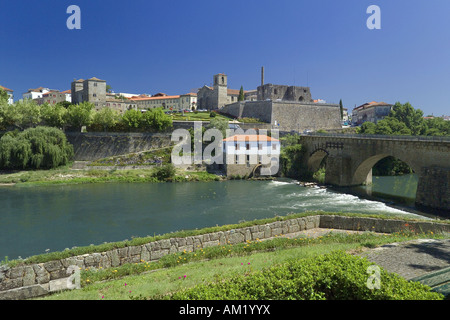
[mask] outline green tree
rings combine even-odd
[[[66,115],[68,111],[64,105],[62,104],[57,104],[53,106],[49,104],[46,103],[41,106],[41,113],[42,119],[45,124],[46,125],[51,127],[62,128],[65,126],[66,122]]]
[[[120,120],[120,117],[119,112],[110,108],[103,108],[96,112],[95,113],[93,117],[93,125],[97,125],[101,127],[103,131],[107,131],[111,128],[115,126]]]
[[[425,134],[426,130],[426,126],[425,121],[423,117],[423,111],[419,109],[415,109],[408,103],[402,104],[398,101],[393,107],[389,115],[390,118],[394,118],[401,122],[405,124],[408,129],[410,129],[412,135],[421,135]]]
[[[426,135],[431,136],[449,136],[450,134],[450,121],[446,121],[443,119],[439,117],[435,118],[427,119],[425,122],[427,128],[426,133]]]
[[[27,128],[33,127],[39,124],[41,120],[41,108],[34,101],[30,100],[22,100],[24,101],[19,101],[13,104],[6,104],[0,105],[0,117],[2,121],[2,127],[14,127],[23,130]]]
[[[386,117],[385,119],[379,121],[376,126],[375,129],[375,134],[386,135],[411,135],[412,133],[411,129],[407,127],[407,125],[403,122],[402,122],[395,118],[390,117]]]
[[[342,98],[339,103],[340,109],[341,120],[343,119],[344,115],[344,111],[343,108],[344,110],[342,100]]]
[[[163,108],[158,108],[154,109],[151,109],[145,112],[142,116],[142,124],[144,129],[149,129],[154,131],[161,132],[165,131],[173,127],[172,118],[164,113]]]
[[[1,106],[8,103],[8,95],[6,91],[1,88],[0,89],[0,106]]]
[[[84,102],[77,105],[72,105],[67,109],[66,118],[66,124],[77,131],[81,131],[82,126],[88,126],[92,123],[94,114],[94,105],[88,102]]]
[[[239,92],[238,101],[243,101],[245,100],[244,89],[243,91],[243,87],[242,85]]]
[[[296,179],[310,179],[312,176],[310,172],[303,166],[303,160],[304,154],[306,149],[301,145],[300,140],[300,136],[295,134],[291,134],[285,136],[280,139],[282,145],[281,150],[280,158],[281,172],[283,176]]]
[[[142,113],[139,111],[134,109],[130,109],[125,112],[122,117],[122,121],[126,128],[130,131],[140,128],[142,119]]]
[[[10,132],[4,135],[0,140],[0,168],[5,169],[46,169],[55,168],[59,166],[67,164],[73,156],[73,146],[68,142],[64,133],[59,129],[47,127],[37,127],[28,129],[22,132]]]
[[[207,129],[215,128],[221,131],[223,137],[226,137],[226,132],[228,128],[229,130],[229,124],[228,120],[219,118],[215,117],[217,118],[213,118],[210,120],[210,124],[207,127]]]
[[[375,134],[375,131],[377,126],[375,123],[371,122],[365,122],[358,128],[357,132],[361,134]]]
[[[106,91],[107,93],[111,93],[112,91],[112,87],[110,85],[106,85]]]

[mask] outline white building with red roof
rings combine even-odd
[[[1,85],[0,84],[0,88],[5,91],[6,91],[6,92],[8,96],[8,102],[9,104],[13,104],[14,103],[14,99],[13,90],[7,88]]]

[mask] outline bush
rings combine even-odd
[[[173,293],[170,298],[176,300],[202,299],[207,300],[269,300],[273,299],[280,300],[380,300],[443,300],[443,295],[431,292],[429,288],[417,282],[410,282],[395,274],[389,273],[380,268],[380,289],[368,289],[367,282],[370,275],[367,273],[368,267],[374,265],[363,258],[347,254],[341,250],[327,254],[308,259],[294,260],[256,272],[250,272],[244,275],[238,275],[228,279],[218,279],[214,282],[200,285]]]
[[[59,166],[67,164],[73,156],[73,146],[69,144],[66,137],[62,131],[56,128],[44,127],[39,127],[26,130],[22,132],[11,132],[4,135],[0,140],[0,169],[38,169],[42,168],[46,169],[55,168]]]
[[[174,166],[170,163],[156,168],[152,175],[154,177],[160,181],[164,181],[169,180],[174,178],[176,170]]]

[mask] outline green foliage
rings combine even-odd
[[[160,167],[155,168],[155,169],[152,175],[154,177],[159,181],[165,181],[173,179],[175,175],[176,171],[176,170],[173,164],[169,163],[170,164],[166,164]]]
[[[140,127],[142,118],[142,114],[139,110],[130,109],[125,112],[122,117],[122,121],[128,130],[138,129]]]
[[[92,103],[84,102],[77,105],[72,105],[67,109],[66,118],[66,122],[69,127],[75,128],[78,132],[84,126],[88,126],[92,123],[93,119],[94,112],[94,106]]]
[[[67,164],[73,155],[73,147],[67,142],[67,138],[61,130],[54,128],[42,127],[28,129],[22,132],[11,132],[4,135],[0,140],[0,169],[39,169],[43,168],[48,169]]]
[[[163,108],[157,108],[155,109],[151,109],[145,112],[142,116],[142,125],[144,129],[148,129],[159,132],[165,131],[173,127],[172,118],[164,113]]]
[[[243,91],[243,87],[242,85],[239,92],[238,101],[243,101],[245,100],[244,89]]]
[[[357,133],[366,134],[393,135],[411,135],[446,136],[450,136],[450,122],[446,121],[441,118],[434,118],[425,120],[423,117],[423,111],[419,109],[415,109],[408,103],[402,104],[397,102],[393,107],[389,116],[380,121],[376,124],[370,122],[366,122],[362,124]]]
[[[215,118],[217,115],[217,113],[213,111],[211,111],[210,114],[210,118]]]
[[[8,95],[6,91],[1,88],[0,89],[0,106],[4,105],[8,103]]]
[[[369,289],[367,283],[369,275],[367,271],[373,264],[363,258],[350,255],[341,251],[336,251],[331,253],[310,258],[289,261],[282,264],[274,265],[261,271],[250,271],[244,275],[240,274],[227,279],[219,276],[216,281],[199,285],[173,293],[169,298],[176,300],[277,300],[443,300],[443,295],[431,292],[429,288],[417,282],[410,282],[397,275],[380,268],[380,289]]]
[[[450,121],[445,121],[444,119],[440,118],[430,118],[432,119],[428,119],[425,121],[427,128],[427,130],[426,135],[431,136],[450,136]]]
[[[343,108],[344,110],[342,100],[342,98],[339,103],[340,109],[341,120],[343,119],[344,115],[344,111]]]
[[[54,127],[58,128],[62,128],[65,126],[66,122],[66,115],[68,111],[64,104],[57,104],[53,106],[46,103],[41,106],[41,113],[42,119],[46,126]]]
[[[394,176],[398,175],[409,174],[413,172],[411,168],[404,162],[400,160],[393,157],[386,157],[378,162],[373,168],[372,174],[375,176]]]
[[[281,171],[283,176],[297,179],[300,178],[304,179],[306,178],[310,178],[310,173],[306,169],[303,164],[303,159],[305,150],[300,143],[300,136],[295,134],[291,134],[281,138],[281,145],[282,145],[280,157]]]
[[[229,128],[229,121],[225,119],[221,118],[212,118],[209,125],[208,124],[207,129],[211,129],[214,128],[219,130],[220,131],[221,131],[223,137],[226,137],[226,133]]]
[[[103,108],[94,113],[93,120],[93,125],[97,125],[102,128],[103,131],[107,131],[109,129],[113,127],[119,122],[120,118],[119,112],[110,108]]]
[[[22,130],[28,128],[33,127],[39,124],[41,120],[41,108],[34,101],[30,100],[26,100],[22,101],[19,101],[14,104],[6,104],[0,105],[0,117],[2,121],[2,127],[13,127],[18,128]]]

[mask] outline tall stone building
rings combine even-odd
[[[84,102],[89,102],[95,105],[96,109],[101,107],[105,105],[106,101],[106,81],[94,77],[86,80],[81,79],[79,80],[74,80],[71,85],[72,97],[72,104],[78,104]]]
[[[106,92],[106,81],[94,77],[86,80],[81,79],[73,81],[71,85],[72,99],[72,104],[78,104],[84,102],[88,102],[92,103],[97,111],[102,108],[107,107],[119,111],[122,115],[126,110],[133,109],[137,109],[137,103],[124,97],[119,98]]]

